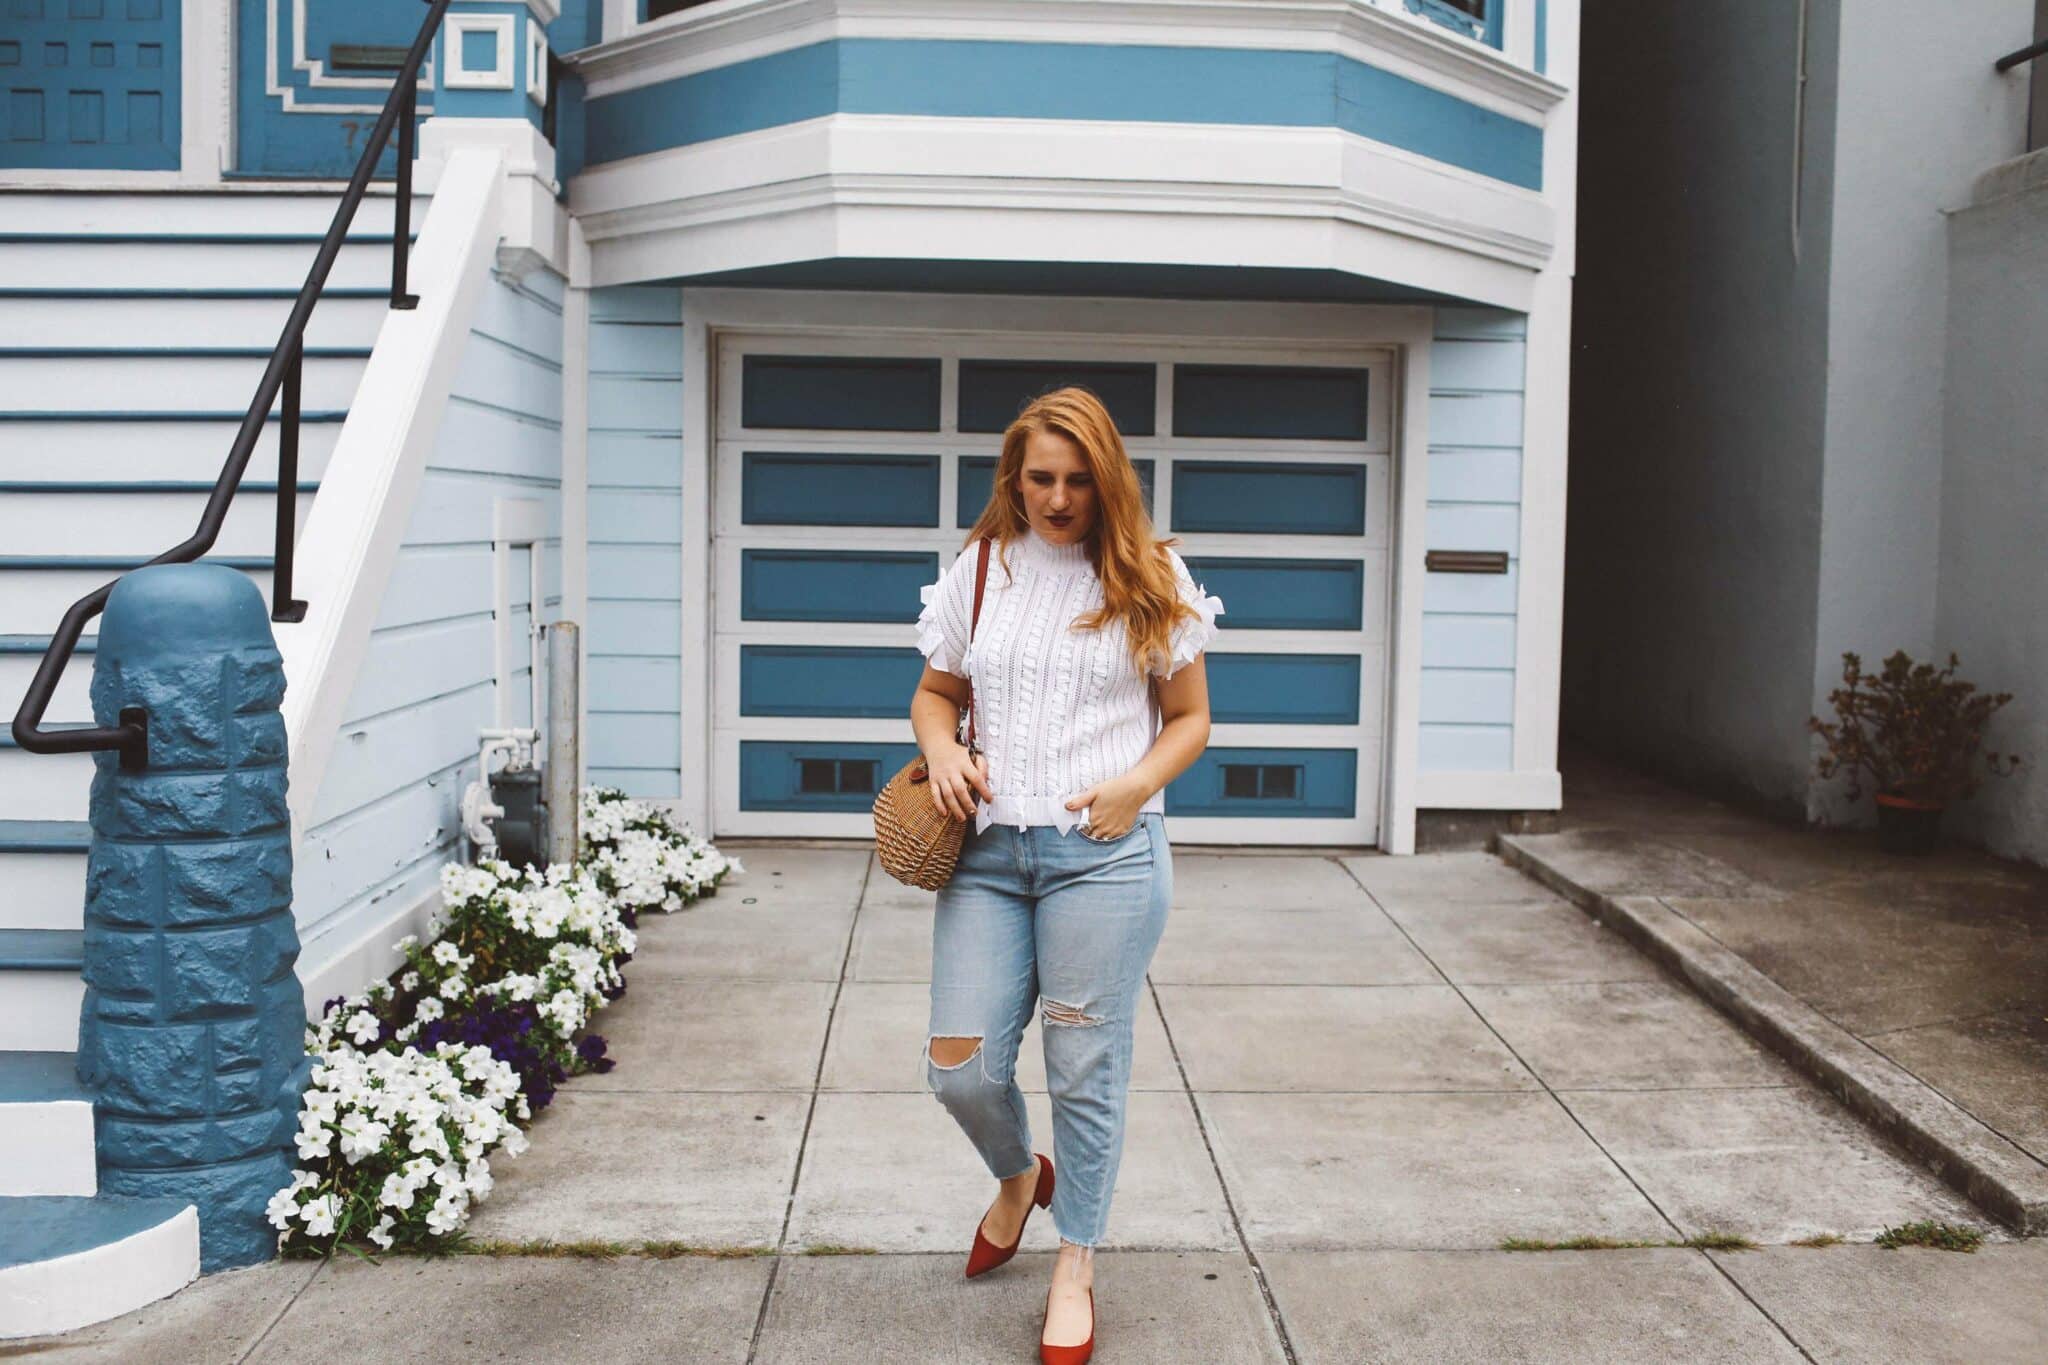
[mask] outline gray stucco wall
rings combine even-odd
[[[1741,792],[1796,810],[1803,806],[1815,651],[1825,415],[1838,3],[1816,0],[1809,6],[1804,138],[1797,137],[1798,4],[1748,0],[1722,22],[1704,22],[1694,8],[1588,0],[1583,40],[1581,180],[1566,593],[1563,725],[1569,737],[1704,787]]]
[[[1952,817],[1954,827],[1978,838],[1995,851],[2048,864],[2048,612],[2048,477],[2048,215],[2048,150],[2013,168],[1986,200],[1950,218],[1945,458],[1941,489],[1943,529],[1937,631],[1939,646],[1959,653],[1967,676],[1989,689],[2016,693],[1989,736],[2002,750],[2020,752],[2031,764],[2015,779],[1993,782]]]
[[[1839,684],[1842,651],[1855,650],[1869,662],[1902,647],[1921,659],[1933,651],[1941,543],[1945,333],[1949,325],[1947,212],[1969,202],[1972,182],[1982,169],[2021,153],[2026,119],[2026,79],[1996,74],[1992,59],[2030,40],[2033,0],[1976,0],[1972,4],[1929,6],[1922,0],[1859,0],[1844,8],[1840,37],[1838,118],[1833,159],[1833,242],[1830,253],[1827,412],[1813,709],[1824,710],[1828,692]],[[1834,820],[1852,816],[1835,792],[1816,784],[1809,813]],[[2048,276],[2034,274],[2036,291]]]

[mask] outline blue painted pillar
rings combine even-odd
[[[99,1187],[108,1194],[173,1197],[194,1203],[200,1219],[202,1267],[209,1271],[268,1259],[276,1250],[264,1203],[290,1179],[296,1117],[305,1074],[303,994],[294,969],[299,947],[292,915],[283,671],[262,597],[246,576],[222,566],[194,564],[146,567],[124,577],[110,595],[99,633],[91,691],[95,720],[112,725],[131,707],[147,713],[148,767],[123,771],[118,754],[100,753],[92,786],[79,1075],[96,1092]]]

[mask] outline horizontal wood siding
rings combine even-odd
[[[522,281],[495,275],[482,300],[393,573],[295,868],[295,902],[302,938],[352,939],[355,925],[417,901],[430,891],[443,863],[460,854],[459,800],[476,774],[477,732],[495,724],[493,506],[498,497],[539,499],[558,528],[562,413],[562,281],[544,272]],[[529,724],[524,640],[530,609],[525,554],[518,553],[512,578],[514,656],[521,666],[510,687],[516,724]],[[543,549],[543,620],[552,619],[559,606],[559,536]]]
[[[1506,552],[1510,571],[1504,575],[1428,574],[1425,584],[1420,707],[1419,767],[1424,772],[1506,771],[1512,769],[1516,611],[1526,324],[1522,315],[1490,309],[1439,308],[1436,315],[1431,361],[1426,549],[1487,550]]]
[[[636,796],[673,797],[680,791],[681,431],[682,341],[679,290],[656,287],[622,287],[592,291],[590,339],[588,718],[588,772],[592,781],[619,786]]]

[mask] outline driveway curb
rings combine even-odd
[[[2048,1233],[2048,1169],[1932,1088],[1777,984],[1653,895],[1611,895],[1577,881],[1562,862],[1545,856],[1546,836],[1500,834],[1494,848],[1507,863],[1551,887],[1679,977],[1770,1048],[1813,1077],[1867,1123],[1924,1161],[1936,1175],[2021,1236]]]

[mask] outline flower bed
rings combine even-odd
[[[442,907],[428,941],[400,940],[407,966],[358,997],[330,1001],[307,1035],[312,1066],[296,1139],[301,1166],[267,1209],[284,1254],[326,1255],[338,1248],[445,1250],[460,1241],[472,1205],[491,1192],[490,1155],[518,1155],[527,1145],[522,1129],[571,1075],[611,1069],[604,1039],[586,1030],[594,1015],[622,995],[639,913],[678,910],[709,894],[741,865],[658,810],[612,789],[588,788],[581,800],[582,855],[577,864],[540,872],[489,859],[442,869]]]

